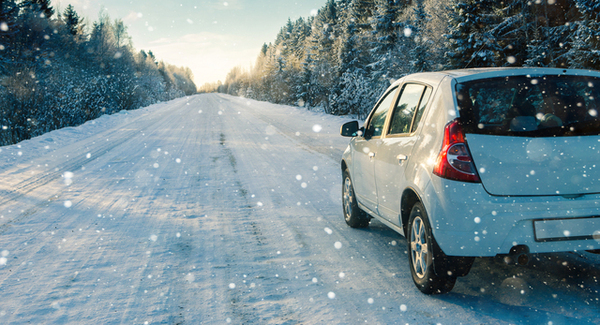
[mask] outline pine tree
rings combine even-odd
[[[536,6],[532,9],[533,13],[527,20],[529,21],[529,27],[526,31],[526,43],[524,47],[519,50],[525,51],[524,59],[524,65],[535,67],[543,67],[552,66],[553,58],[551,46],[550,27],[548,19],[536,19],[540,16],[547,18],[547,5],[540,8]]]
[[[342,38],[342,42],[339,55],[339,61],[340,71],[343,72],[360,68],[366,63],[364,56],[364,52],[359,45],[359,34],[357,13],[354,7],[351,6],[347,21],[345,23],[345,29]]]
[[[376,0],[377,13],[373,20],[373,34],[375,38],[371,49],[371,53],[373,62],[370,64],[373,79],[381,81],[396,78],[401,74],[400,61],[404,61],[398,52],[398,45],[400,38],[399,29],[402,25],[398,21],[403,2],[396,0]]]
[[[572,47],[573,34],[576,29],[580,14],[575,5],[574,0],[556,0],[555,4],[549,4],[544,1],[540,4],[531,4],[531,17],[527,18],[531,27],[528,36],[526,44],[527,44],[525,65],[530,66],[560,67],[565,68],[569,66],[569,52]]]
[[[311,75],[314,95],[313,100],[318,104],[322,104],[326,112],[330,112],[330,105],[329,98],[332,91],[335,92],[335,88],[338,84],[339,71],[336,69],[337,53],[335,46],[339,32],[338,19],[338,9],[335,0],[328,0],[324,7],[320,9],[312,24],[312,33],[309,42],[311,54],[313,55],[314,60],[311,67],[312,73]]]
[[[423,0],[417,0],[414,10],[414,19],[410,27],[412,42],[414,42],[414,46],[409,49],[412,67],[411,68],[411,72],[417,72],[430,71],[432,67],[430,60],[430,49],[431,47],[427,39],[424,35],[425,27],[430,17],[425,11],[424,7]]]
[[[374,51],[380,54],[385,54],[393,51],[395,45],[398,41],[399,37],[398,32],[398,28],[400,25],[397,21],[400,11],[400,1],[396,0],[377,0],[377,14],[374,18],[374,30],[373,32],[376,37],[376,41]]]
[[[365,110],[362,100],[372,100],[371,96],[365,96],[365,89],[370,89],[371,84],[368,80],[368,72],[366,69],[370,60],[370,54],[360,46],[361,38],[359,26],[360,14],[356,5],[352,2],[345,13],[344,30],[341,36],[341,44],[339,52],[339,59],[338,64],[341,75],[339,79],[338,86],[334,88],[335,91],[330,95],[331,111],[336,114],[358,114]]]
[[[22,7],[27,9],[33,12],[38,12],[42,14],[43,14],[43,18],[51,18],[54,13],[54,9],[50,6],[51,1],[49,0],[24,0],[22,3]]]
[[[148,51],[148,56],[152,61],[152,63],[153,61],[155,65],[158,65],[158,63],[155,56],[152,51]]]
[[[501,48],[496,37],[491,31],[490,27],[495,26],[498,22],[498,16],[493,13],[496,2],[492,0],[459,0],[455,3],[454,12],[451,19],[451,29],[450,33],[447,37],[450,42],[450,50],[447,54],[447,67],[452,68],[482,67],[489,66],[496,66],[500,59]]]
[[[74,8],[70,3],[63,14],[64,21],[68,32],[73,36],[77,35],[81,32],[80,29],[80,24],[82,21],[74,9]]]
[[[280,55],[287,58],[289,56],[291,49],[290,43],[291,37],[294,27],[293,22],[289,18],[285,26],[281,28],[275,40],[274,45],[280,49]]]
[[[293,55],[298,62],[299,63],[303,61],[306,54],[306,44],[311,32],[311,24],[301,17],[293,24],[292,34],[290,42],[290,46],[292,47],[291,51]]]
[[[124,23],[121,19],[116,19],[114,22],[113,28],[113,32],[115,43],[116,48],[119,49],[124,46],[131,46],[131,39],[128,34],[127,32],[127,28]]]
[[[101,62],[101,67],[106,67],[105,61],[111,60],[113,58],[115,47],[114,35],[112,31],[112,25],[107,14],[102,14],[99,19],[99,20],[93,23],[88,45],[88,53],[97,61]]]
[[[301,72],[300,79],[296,87],[297,99],[299,106],[307,107],[309,110],[312,105],[312,87],[311,83],[312,77],[312,73],[311,69],[313,62],[311,53],[307,53],[306,58],[302,64],[302,68]]]
[[[535,4],[527,0],[518,0],[509,2],[506,6],[495,8],[495,11],[498,15],[498,22],[490,27],[490,33],[496,37],[496,41],[500,49],[498,55],[496,65],[501,66],[522,66],[527,56],[528,44],[534,43],[536,39],[540,39],[544,31],[543,19],[538,19],[540,5]]]
[[[593,69],[600,70],[600,3],[596,0],[574,0],[578,9],[582,16],[580,21],[576,22],[576,30],[572,37],[572,48],[567,54],[570,66],[574,68]]]
[[[311,38],[313,53],[318,54],[316,60],[322,58],[331,62],[333,62],[335,56],[334,47],[335,40],[338,35],[338,10],[336,2],[333,0],[329,0],[324,7],[320,9],[313,21]]]
[[[18,17],[18,7],[14,0],[0,0],[0,75],[6,74],[8,71],[8,66],[12,64],[13,60],[12,55],[16,49],[14,47],[15,43],[14,40],[19,31],[19,25],[17,21]]]
[[[351,5],[352,10],[355,14],[354,15],[356,26],[360,33],[370,33],[372,30],[372,26],[370,20],[375,16],[377,9],[376,10],[375,0],[352,0]]]

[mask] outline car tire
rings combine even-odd
[[[356,201],[356,198],[354,193],[353,184],[348,171],[347,168],[343,173],[342,200],[342,204],[344,216],[346,222],[350,227],[355,228],[363,228],[369,226],[370,219],[368,215],[364,211],[360,209]]]
[[[412,208],[408,224],[407,242],[409,255],[409,264],[413,280],[418,289],[425,294],[442,294],[451,291],[456,281],[456,277],[444,267],[446,263],[440,263],[444,265],[433,265],[437,261],[446,261],[446,256],[437,245],[432,234],[431,227],[425,209],[421,203],[417,201]]]

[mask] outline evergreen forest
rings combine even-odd
[[[600,1],[596,0],[329,0],[314,16],[289,21],[281,29],[273,43],[263,45],[253,68],[236,67],[229,72],[224,83],[208,84],[201,87],[201,91],[210,92],[215,91],[278,103],[320,108],[328,113],[338,115],[350,114],[364,118],[383,91],[395,80],[409,73],[480,67],[506,67],[513,66],[600,69]]]
[[[70,5],[62,12],[56,12],[49,0],[0,0],[0,145],[12,144],[60,128],[78,125],[106,114],[148,106],[154,103],[196,93],[191,70],[157,61],[151,51],[135,51],[123,21],[119,19],[111,20],[109,16],[101,13],[97,21],[89,24]]]

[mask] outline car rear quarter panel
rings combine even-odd
[[[406,174],[411,190],[415,191],[427,211],[431,210],[431,201],[438,198],[426,191],[433,177],[438,177],[432,174],[433,169],[442,146],[444,126],[458,115],[454,103],[454,98],[452,94],[451,82],[451,78],[445,78],[439,84],[433,95],[431,104],[423,120],[418,140],[413,151]],[[435,223],[436,215],[428,213],[431,222]],[[403,216],[403,225],[407,222],[405,214]],[[403,210],[409,210],[413,207],[403,207]]]

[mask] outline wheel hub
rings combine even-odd
[[[351,181],[349,177],[346,177],[344,183],[343,197],[344,211],[346,220],[347,220],[351,217],[350,216],[352,209],[353,198],[352,187]]]
[[[422,278],[426,276],[428,265],[427,266],[428,252],[428,248],[427,237],[423,221],[420,217],[416,217],[413,222],[411,232],[411,257],[414,270],[416,275],[420,278]]]

